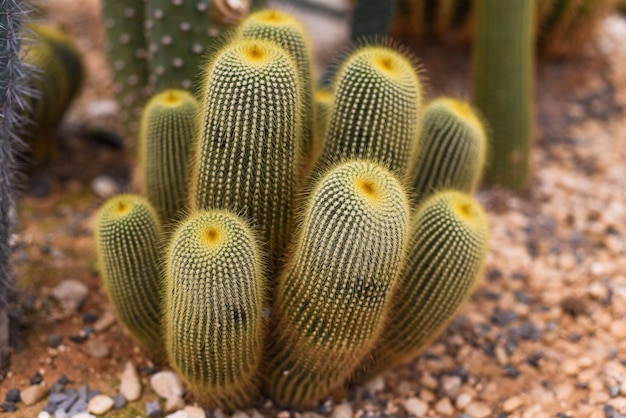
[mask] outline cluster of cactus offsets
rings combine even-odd
[[[122,115],[126,115],[125,123],[129,134],[135,134],[139,128],[135,122],[146,99],[152,94],[168,89],[180,88],[190,90],[197,80],[198,69],[206,52],[215,48],[217,37],[224,31],[240,21],[247,13],[250,6],[250,1],[232,2],[221,0],[101,0],[107,39],[107,46],[110,62],[114,75],[116,93],[122,107]],[[255,0],[254,7],[260,7],[263,1]]]
[[[187,205],[174,211],[163,211],[170,232],[162,234],[158,214],[142,197],[127,195],[113,199],[102,208],[96,224],[98,256],[109,297],[130,333],[149,347],[165,347],[169,361],[202,404],[231,410],[246,407],[264,393],[283,406],[307,406],[346,386],[422,351],[450,320],[479,281],[487,250],[488,228],[480,205],[471,197],[484,162],[472,111],[451,99],[444,99],[446,110],[436,111],[431,124],[442,124],[440,133],[418,139],[423,103],[420,79],[411,57],[386,45],[356,47],[341,67],[331,90],[316,99],[307,89],[311,67],[309,45],[300,25],[278,11],[263,11],[251,16],[224,46],[204,63],[196,134],[190,157],[182,161],[188,141],[176,137],[187,134],[176,126],[186,113],[179,107],[162,108],[170,93],[154,97],[143,118],[158,120],[150,129],[155,154],[144,153],[142,164],[153,167],[151,174],[164,189],[152,203],[187,195]],[[445,168],[428,175],[430,197],[418,204],[409,177],[415,164],[427,164],[417,148],[427,142]],[[323,147],[319,165],[303,150],[306,132],[315,133],[315,147]],[[190,189],[172,190],[186,169]],[[135,325],[142,317],[150,336],[140,335]],[[394,348],[386,347],[384,340],[394,340]],[[301,50],[290,49],[293,39]],[[178,180],[165,184],[170,175]],[[408,320],[412,332],[404,332]],[[177,157],[164,159],[163,152]],[[310,173],[301,167],[315,167]]]
[[[529,158],[533,128],[533,98],[534,50],[533,33],[536,5],[536,0],[481,0],[476,5],[476,35],[474,51],[474,72],[475,100],[477,107],[489,123],[493,140],[490,147],[485,179],[517,190],[525,189],[529,172]]]
[[[187,195],[187,182],[190,175],[187,162],[191,156],[195,138],[198,130],[197,114],[199,110],[199,103],[191,94],[184,90],[166,90],[150,99],[143,113],[140,131],[140,165],[142,169],[146,196],[154,206],[163,225],[167,225],[171,220],[179,218],[180,213],[186,205]]]
[[[28,115],[30,120],[25,138],[26,142],[31,146],[34,160],[38,162],[42,162],[52,157],[55,151],[52,135],[69,105],[79,90],[83,80],[84,72],[80,56],[68,34],[54,27],[31,24],[27,29],[28,44],[25,50],[24,60],[36,70],[29,72],[26,82],[29,88],[35,92],[29,103],[30,111]]]
[[[416,197],[419,201],[423,201],[433,192],[444,189],[452,189],[461,191],[471,194],[475,192],[479,183],[486,157],[487,147],[487,137],[484,127],[475,110],[466,102],[454,98],[442,97],[432,101],[426,106],[421,124],[418,149],[414,167],[410,177]]]

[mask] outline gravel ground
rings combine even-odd
[[[267,400],[261,400],[254,409],[237,412],[234,417],[278,416],[282,418],[419,416],[438,417],[578,417],[609,418],[626,416],[626,144],[626,43],[626,19],[614,15],[605,21],[596,40],[575,58],[562,61],[541,61],[537,72],[537,139],[533,149],[533,178],[528,192],[520,196],[492,187],[481,189],[478,196],[487,208],[492,227],[491,250],[483,283],[443,335],[413,363],[390,370],[364,386],[339,393],[313,411],[282,411]],[[104,65],[101,33],[93,30],[97,22],[94,0],[85,1],[79,9],[70,0],[50,0],[55,6],[52,17],[78,34],[90,76],[85,91],[70,113],[62,154],[56,163],[31,183],[30,194],[21,201],[19,232],[14,238],[16,268],[23,288],[22,307],[12,312],[13,326],[22,329],[13,358],[13,366],[0,385],[0,410],[17,408],[13,417],[37,417],[45,407],[51,413],[66,408],[112,407],[109,417],[145,416],[157,408],[193,406],[192,397],[162,392],[154,383],[159,368],[132,344],[112,317],[93,263],[92,230],[93,214],[104,197],[128,186],[127,154],[122,150],[81,138],[74,128],[85,124],[105,126],[116,119],[110,100],[110,76]],[[467,52],[417,51],[430,78],[430,94],[468,92]],[[128,378],[142,387],[138,400],[129,387]],[[188,409],[175,417],[193,416],[198,410]],[[222,411],[208,411],[208,416],[223,417]],[[23,401],[30,396],[34,403],[28,407]],[[21,402],[10,388],[21,391]],[[117,396],[122,392],[129,403]]]

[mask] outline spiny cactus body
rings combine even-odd
[[[319,153],[323,149],[325,138],[332,109],[333,95],[330,89],[319,89],[314,94],[315,118],[315,129],[316,135],[314,139],[313,152],[314,156]]]
[[[270,261],[284,248],[292,218],[301,129],[301,84],[294,62],[281,47],[272,42],[252,39],[241,39],[233,42],[217,54],[207,68],[202,93],[201,133],[196,148],[191,198],[191,209],[227,209],[241,214],[262,232],[263,239],[269,243]]]
[[[140,134],[140,158],[147,197],[154,206],[160,218],[161,222],[165,225],[176,219],[187,202],[187,186],[190,174],[188,167],[194,142],[198,131],[197,114],[199,110],[198,101],[189,93],[183,90],[167,90],[151,98],[145,109],[142,120]]]
[[[261,359],[264,334],[263,306],[267,286],[261,265],[261,255],[251,231],[241,219],[229,213],[217,211],[205,212],[201,211],[194,214],[179,226],[173,236],[166,256],[165,315],[166,347],[170,361],[201,401],[211,406],[229,409],[244,408],[258,393],[257,371]]]
[[[526,186],[529,173],[529,158],[533,129],[533,83],[534,61],[533,34],[536,5],[535,0],[481,0],[476,3],[476,35],[474,53],[475,100],[477,107],[484,116],[489,125],[492,137],[485,178],[489,181],[519,190]]]
[[[161,354],[162,346],[162,338],[160,329],[161,315],[161,290],[159,268],[159,245],[161,234],[161,227],[155,211],[147,200],[140,196],[127,194],[117,196],[106,202],[97,215],[95,230],[96,250],[101,273],[105,287],[117,316],[137,341],[153,353]]]
[[[438,335],[454,316],[462,304],[470,295],[479,281],[486,258],[489,238],[489,229],[485,214],[480,204],[467,194],[455,191],[441,191],[426,200],[419,209],[412,223],[407,261],[393,294],[393,302],[385,327],[371,356],[372,368],[368,370],[371,377],[389,366],[409,359],[417,355]]]
[[[414,193],[418,201],[423,201],[431,194],[438,190],[451,189],[462,191],[470,194],[476,191],[485,163],[487,148],[487,140],[484,126],[474,110],[467,102],[445,97],[434,100],[427,105],[423,115],[418,150],[414,160],[413,171],[411,178]]]
[[[380,46],[369,46],[357,50],[344,62],[337,74],[334,87],[334,102],[323,152],[319,162],[324,166],[342,159],[359,158],[370,159],[381,163],[403,177],[408,167],[409,159],[417,142],[419,115],[419,109],[422,104],[422,87],[417,73],[412,61],[399,52],[389,48]]]
[[[277,316],[270,352],[269,389],[273,398],[283,405],[301,405],[315,402],[341,386],[364,358],[379,336],[388,305],[388,298],[404,255],[408,228],[408,205],[405,192],[394,176],[378,164],[361,161],[351,161],[331,169],[319,182],[306,206],[304,217],[291,259],[280,279],[275,309]]]
[[[314,110],[312,95],[312,50],[311,43],[306,30],[300,21],[288,14],[274,9],[269,9],[253,13],[240,24],[238,31],[240,37],[252,39],[262,39],[275,42],[285,49],[295,62],[299,73],[302,99],[302,120],[303,125],[301,152],[304,158],[310,158],[315,133],[314,118]]]
[[[114,82],[113,89],[123,109],[120,115],[129,133],[133,134],[138,132],[141,109],[148,94],[147,86],[149,72],[147,42],[144,30],[145,4],[145,0],[102,0],[101,3],[107,39],[107,49],[110,65],[113,70],[113,76]]]

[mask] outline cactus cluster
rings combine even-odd
[[[114,89],[122,108],[122,118],[129,134],[135,134],[139,128],[137,121],[147,98],[166,89],[191,89],[198,80],[198,69],[206,52],[216,48],[220,34],[240,21],[250,8],[263,6],[263,0],[232,2],[221,0],[102,0],[101,4],[107,38],[107,50],[114,77]]]
[[[141,164],[150,170],[145,183],[147,199],[129,194],[114,198],[101,207],[95,228],[100,271],[112,303],[129,333],[156,356],[162,346],[168,359],[201,403],[230,410],[247,406],[263,393],[285,406],[301,406],[316,403],[347,384],[361,381],[388,366],[415,356],[437,336],[477,285],[487,252],[488,228],[481,206],[472,197],[483,167],[486,137],[478,116],[466,103],[447,98],[425,106],[419,74],[410,55],[385,43],[356,47],[341,66],[330,89],[314,95],[311,83],[310,46],[302,25],[279,11],[264,10],[250,16],[227,42],[204,62],[198,105],[173,90],[154,96],[146,107],[140,137]],[[189,115],[192,107],[198,107],[195,125]]]

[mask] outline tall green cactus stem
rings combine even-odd
[[[11,272],[11,252],[9,241],[11,226],[11,207],[13,203],[16,180],[15,176],[17,171],[16,162],[17,152],[24,146],[18,134],[24,125],[24,105],[27,94],[25,79],[25,72],[29,70],[21,60],[21,46],[22,40],[19,35],[26,12],[24,3],[19,0],[6,0],[0,2],[0,61],[0,136],[0,377],[8,367],[9,343],[9,322],[7,312],[7,307],[10,295],[13,290],[13,282]]]
[[[165,330],[167,351],[171,363],[201,401],[209,406],[231,410],[245,407],[258,393],[257,374],[262,354],[265,331],[263,312],[267,284],[261,266],[261,255],[251,231],[243,220],[227,212],[217,211],[205,212],[201,211],[194,214],[181,224],[174,234],[166,256]]]
[[[292,219],[301,129],[301,85],[295,63],[282,48],[273,42],[249,39],[237,39],[217,54],[207,67],[202,93],[201,133],[196,148],[190,204],[192,209],[227,209],[241,214],[262,232],[261,236],[269,245],[271,263],[285,246]]]
[[[449,43],[467,42],[469,40],[473,0],[399,0],[393,32],[400,37],[411,37],[421,40],[428,38]]]
[[[473,291],[481,277],[488,250],[489,228],[485,213],[479,203],[467,194],[456,191],[441,191],[430,197],[420,206],[411,226],[409,250],[406,263],[393,294],[393,303],[383,332],[371,356],[370,367],[361,371],[356,380],[361,380],[365,375],[374,376],[389,366],[408,360],[418,354],[441,333]]]
[[[161,227],[156,214],[149,202],[140,196],[127,194],[117,196],[107,201],[99,211],[96,219],[95,232],[96,249],[100,271],[108,296],[118,317],[132,336],[143,346],[155,354],[162,354],[161,319],[161,286],[159,266]]]
[[[303,126],[301,152],[305,161],[311,157],[312,148],[315,134],[313,96],[312,71],[313,67],[312,60],[312,46],[306,29],[301,22],[289,14],[273,9],[267,9],[252,14],[240,24],[238,31],[240,37],[252,39],[261,39],[276,42],[288,52],[297,65],[302,93]]]
[[[476,104],[491,128],[492,138],[485,179],[518,190],[524,189],[528,181],[530,148],[533,132],[533,81],[534,61],[533,34],[536,6],[535,0],[481,0],[476,3],[476,37],[474,51],[475,100]]]
[[[102,9],[107,40],[107,50],[114,80],[113,90],[122,106],[121,118],[129,134],[138,132],[141,110],[147,96],[148,72],[148,60],[147,41],[144,32],[145,0],[101,0]]]
[[[273,399],[284,405],[304,405],[317,401],[342,385],[365,357],[380,335],[389,303],[389,297],[403,258],[407,241],[409,212],[406,193],[396,178],[379,164],[363,161],[350,161],[333,168],[321,179],[307,204],[292,256],[279,281],[278,295],[274,310],[276,314],[269,369],[265,374],[269,377],[269,390]]]
[[[444,97],[432,101],[425,108],[420,131],[419,147],[414,159],[413,172],[410,179],[417,202],[422,201],[436,191],[446,189],[451,189],[465,192],[471,195],[476,190],[484,167],[487,149],[487,140],[484,126],[474,110],[469,104],[463,101],[451,98]]]
[[[167,90],[151,98],[146,107],[142,119],[140,133],[140,160],[144,180],[146,195],[155,208],[163,225],[176,220],[182,208],[186,206],[187,200],[187,186],[189,179],[188,165],[199,125],[197,118],[199,110],[199,103],[191,94],[183,90]]]
[[[150,55],[150,70],[149,83],[156,93],[160,92],[165,89],[176,88],[190,89],[193,84],[204,54],[208,47],[214,43],[214,37],[209,31],[209,0],[152,0],[147,3],[146,18],[147,35]]]
[[[410,58],[399,52],[383,46],[369,46],[358,49],[349,57],[339,70],[334,86],[335,98],[324,149],[320,161],[322,165],[346,159],[361,158],[373,160],[383,164],[400,176],[404,176],[408,168],[409,159],[417,142],[419,115],[419,109],[422,104],[422,87],[415,67]]]
[[[319,154],[323,148],[323,147],[332,109],[333,99],[333,95],[330,89],[320,89],[314,92],[315,120],[315,130],[316,134],[313,147],[314,148],[313,155]]]
[[[387,36],[395,16],[397,5],[397,0],[380,1],[376,0],[357,0],[354,8],[350,26],[351,26],[350,37],[352,41],[362,40],[364,38],[373,39]]]

